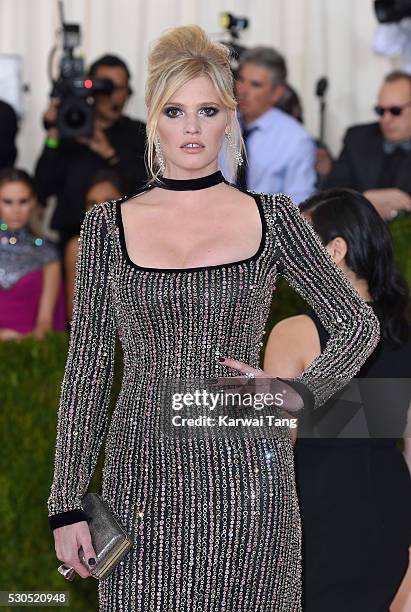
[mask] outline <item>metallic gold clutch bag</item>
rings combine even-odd
[[[105,579],[114,569],[123,556],[129,551],[133,544],[132,540],[115,518],[99,494],[93,493],[87,493],[82,500],[83,509],[87,515],[88,524],[90,531],[92,544],[96,554],[96,564],[90,567],[84,557],[82,546],[79,550],[79,558],[83,564],[94,578],[99,579]],[[60,566],[59,570],[67,579],[73,579],[75,571],[68,577],[67,573],[70,568]]]

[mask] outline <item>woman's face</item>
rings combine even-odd
[[[14,181],[3,184],[0,188],[0,217],[3,223],[6,223],[11,231],[20,229],[28,223],[36,201],[31,188],[23,182]]]
[[[223,143],[231,112],[222,102],[211,80],[206,76],[201,76],[189,81],[178,89],[161,111],[157,128],[160,144],[166,167],[165,176],[169,178],[188,178],[207,175],[218,170],[218,155]]]
[[[98,183],[89,189],[86,196],[86,210],[88,210],[96,204],[109,201],[118,199],[124,196],[119,191],[115,185],[109,181],[103,181]]]

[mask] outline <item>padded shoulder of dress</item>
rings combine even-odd
[[[108,231],[111,231],[115,229],[116,212],[117,208],[120,204],[122,198],[117,200],[112,200],[96,204],[88,211],[87,211],[85,219],[89,221],[93,220],[106,225]]]
[[[273,203],[281,205],[282,204],[287,206],[291,205],[294,207],[296,207],[290,196],[284,193],[277,193],[273,195],[272,194]]]
[[[248,195],[258,196],[262,202],[269,202],[273,204],[280,204],[291,205],[295,206],[291,198],[287,194],[283,193],[277,193],[273,194],[262,192],[247,191]]]

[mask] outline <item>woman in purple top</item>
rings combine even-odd
[[[30,227],[30,218],[36,202],[36,197],[32,179],[25,171],[11,168],[0,171],[0,340],[18,339],[22,336],[31,334],[38,338],[42,338],[48,330],[63,331],[65,327],[64,297],[59,256],[55,247],[48,241],[33,234]]]

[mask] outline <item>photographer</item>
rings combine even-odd
[[[127,66],[119,57],[106,55],[91,65],[89,72],[90,79],[109,79],[115,85],[112,94],[95,94],[95,127],[93,137],[61,138],[56,124],[59,104],[59,98],[52,98],[44,117],[44,123],[47,129],[46,142],[37,164],[35,175],[36,183],[41,201],[52,195],[57,195],[57,205],[51,220],[51,227],[60,231],[60,243],[62,248],[71,236],[78,234],[84,215],[84,200],[90,177],[100,170],[111,168],[123,179],[128,192],[136,191],[147,180],[144,162],[145,138],[145,125],[142,121],[133,120],[123,114],[124,107],[131,93],[129,84],[130,74]]]

